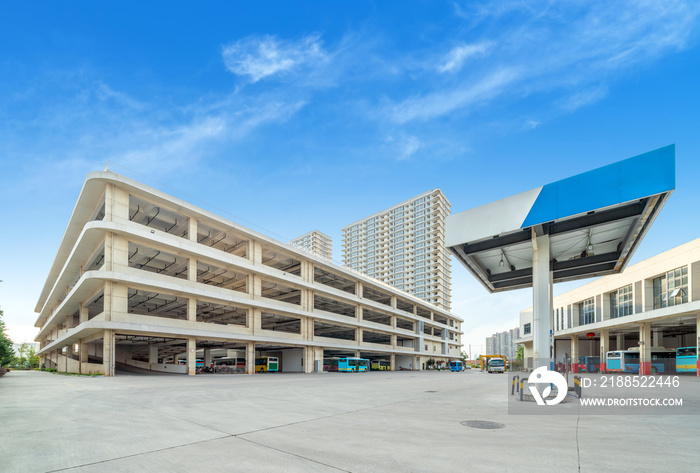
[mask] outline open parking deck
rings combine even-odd
[[[249,376],[126,376],[90,378],[37,372],[9,372],[0,382],[1,472],[132,472],[136,471],[363,472],[533,471],[548,467],[549,471],[694,471],[697,466],[696,446],[700,438],[696,416],[542,416],[508,415],[504,376],[473,372],[401,372],[374,373],[272,374]],[[500,423],[505,427],[488,431],[466,427],[461,422],[474,420]],[[685,393],[697,393],[698,378],[687,377],[683,383],[695,383]]]

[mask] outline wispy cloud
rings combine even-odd
[[[436,92],[428,95],[408,98],[397,104],[390,106],[390,118],[397,123],[404,123],[415,120],[427,120],[439,117],[459,109],[463,109],[484,102],[501,93],[505,87],[517,80],[520,76],[520,72],[512,67],[495,71],[486,77],[475,83],[445,91]]]
[[[465,30],[461,32],[462,41],[447,53],[435,53],[433,61],[437,73],[432,82],[430,91],[382,104],[383,116],[395,123],[432,120],[459,112],[468,113],[479,107],[483,108],[497,99],[507,100],[513,105],[534,94],[540,94],[539,107],[549,106],[548,116],[569,112],[604,99],[611,83],[650,64],[660,56],[684,49],[695,36],[700,10],[700,3],[678,0],[663,2],[640,0],[625,2],[553,2],[544,0],[520,1],[489,0],[454,5],[455,16],[465,20]],[[489,59],[471,62],[470,59],[484,56]]]
[[[438,71],[442,73],[449,72],[455,72],[461,69],[467,59],[486,55],[493,46],[494,42],[482,42],[475,44],[465,44],[463,43],[453,48],[447,55],[437,68]]]
[[[312,35],[304,37],[297,41],[286,41],[267,35],[262,37],[248,37],[223,47],[222,56],[227,70],[239,76],[246,76],[254,83],[268,77],[281,75],[302,69],[313,69],[327,63],[330,58],[328,54],[324,49],[319,35]]]

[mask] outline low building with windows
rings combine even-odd
[[[460,358],[462,342],[462,318],[383,283],[333,264],[326,259],[287,245],[109,170],[88,175],[37,303],[39,355],[44,366],[68,372],[113,374],[122,369],[195,374],[198,364],[210,365],[216,356],[241,357],[247,373],[254,373],[256,358],[277,357],[281,371],[311,372],[323,369],[326,358],[357,357],[389,361],[391,368],[421,369],[429,359],[445,361]]]
[[[554,356],[556,363],[564,363],[567,357],[575,361],[584,356],[600,356],[602,364],[606,362],[605,357],[608,351],[618,350],[639,349],[641,360],[647,362],[651,359],[650,349],[660,347],[671,349],[697,346],[700,323],[700,238],[628,267],[620,274],[603,277],[553,298]],[[521,311],[520,316],[522,336],[517,342],[524,344],[526,363],[532,356],[532,308]]]

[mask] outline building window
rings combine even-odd
[[[656,309],[688,302],[688,283],[687,266],[667,272],[666,274],[656,278],[653,281],[654,309]]]
[[[632,285],[628,285],[628,286],[621,288],[610,294],[611,318],[616,318],[633,314],[633,292]]]
[[[595,322],[595,307],[594,298],[591,298],[579,303],[579,325],[583,325],[593,323]]]
[[[530,323],[526,323],[525,325],[524,323],[523,332],[525,334],[530,334],[531,332],[531,325]]]

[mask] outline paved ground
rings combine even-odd
[[[172,376],[133,376],[86,378],[38,372],[12,372],[0,379],[0,470],[4,472],[276,472],[532,472],[536,471],[589,472],[641,472],[698,471],[697,446],[700,439],[699,416],[552,416],[508,415],[504,376],[477,372],[441,372],[355,373]],[[473,429],[460,424],[471,419],[502,423],[505,428],[490,430]],[[685,392],[697,406],[700,381],[691,377]]]

